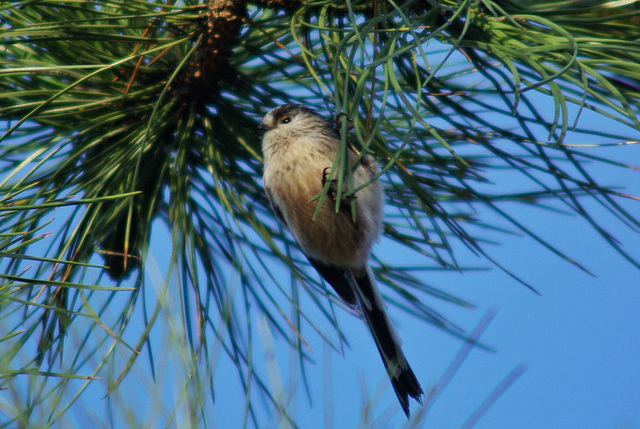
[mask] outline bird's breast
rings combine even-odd
[[[367,258],[369,250],[361,245],[361,232],[349,213],[335,210],[335,201],[327,195],[318,210],[319,198],[315,198],[321,194],[324,163],[320,168],[307,165],[304,169],[294,163],[265,177],[265,184],[269,189],[275,204],[279,207],[289,229],[304,253],[308,256],[329,264],[344,267],[360,267]]]

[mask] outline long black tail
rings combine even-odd
[[[367,267],[365,274],[356,276],[352,272],[352,277],[354,281],[354,287],[358,301],[367,321],[388,374],[392,385],[404,412],[409,418],[409,409],[408,400],[409,396],[419,401],[423,392],[415,375],[408,363],[401,347],[402,343],[386,313],[384,303],[379,292],[372,271]]]

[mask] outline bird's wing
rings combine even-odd
[[[323,263],[316,259],[307,257],[311,264],[332,287],[340,297],[344,301],[351,306],[355,306],[357,304],[357,300],[354,291],[349,282],[347,270]]]

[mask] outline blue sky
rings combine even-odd
[[[429,284],[465,298],[479,307],[473,312],[434,302],[443,313],[470,331],[486,312],[492,309],[497,313],[480,339],[495,349],[494,353],[474,349],[419,426],[438,428],[459,427],[506,376],[521,364],[526,369],[479,421],[476,427],[561,428],[636,427],[640,422],[640,345],[639,327],[640,283],[638,270],[620,256],[581,218],[513,204],[509,211],[598,276],[593,277],[572,266],[528,238],[499,236],[500,245],[491,247],[490,254],[521,276],[539,291],[538,296],[497,269],[480,273],[430,272],[423,277]],[[382,418],[375,427],[402,427],[405,420],[386,381],[374,346],[363,323],[354,317],[340,319],[352,347],[343,356],[332,354],[334,398],[333,403],[333,427],[359,427],[361,383],[365,379],[368,394],[379,388],[387,389],[376,412],[387,409],[396,415],[388,423]],[[444,373],[461,346],[460,341],[395,309],[390,309],[404,342],[407,355],[425,390],[429,391]],[[631,193],[640,195],[640,183],[635,172],[599,166],[591,171],[605,183],[623,186]],[[591,205],[598,219],[608,219],[605,224],[632,255],[639,256],[638,235],[616,221],[601,208]],[[300,399],[300,417],[303,427],[324,427],[325,421],[318,418],[319,399],[316,392],[312,411],[307,410],[307,400]],[[618,147],[598,151],[620,160],[640,160],[639,147]],[[623,201],[631,214],[640,215],[639,201]],[[316,355],[322,361],[321,344],[312,343]],[[468,262],[475,260],[462,249],[457,249]],[[375,251],[383,256],[385,252],[382,242]],[[418,415],[415,403],[411,412]],[[321,375],[310,382],[323,380]]]
[[[462,428],[467,420],[513,370],[526,369],[478,420],[477,428],[628,428],[640,426],[640,271],[627,262],[581,218],[511,203],[500,206],[521,222],[597,275],[588,275],[526,237],[487,234],[500,245],[486,245],[490,255],[536,288],[539,296],[496,268],[483,272],[427,271],[419,275],[428,285],[466,299],[478,307],[474,310],[461,308],[423,295],[425,302],[470,333],[487,312],[496,312],[480,340],[495,351],[473,349],[446,387],[440,381],[463,345],[460,340],[393,307],[388,309],[405,344],[405,352],[425,391],[443,389],[427,412],[412,402],[413,421],[407,422],[391,390],[376,348],[363,321],[344,311],[337,310],[338,321],[350,345],[340,354],[333,350],[304,323],[305,351],[314,362],[305,364],[306,385],[299,372],[296,353],[264,322],[264,315],[252,299],[244,308],[238,275],[227,272],[226,284],[235,291],[240,316],[245,310],[253,322],[253,362],[273,391],[290,397],[288,411],[302,428],[415,427],[438,428]],[[203,385],[185,392],[184,387],[195,366],[181,350],[181,296],[175,278],[169,279],[168,293],[152,335],[157,378],[155,383],[150,375],[148,350],[143,348],[141,357],[116,393],[105,399],[109,378],[117,375],[130,354],[120,353],[69,412],[69,420],[79,427],[91,424],[106,427],[110,408],[117,417],[114,427],[122,427],[130,416],[149,427],[162,427],[177,405],[175,427],[186,427],[190,421],[185,402],[199,389],[208,396],[207,376],[199,374]],[[215,401],[206,400],[205,414],[210,427],[233,428],[242,425],[245,396],[238,384],[238,373],[211,337],[207,357],[214,362],[213,386]],[[171,250],[171,235],[165,226],[155,223],[145,289],[151,300],[146,303],[148,315],[161,289]],[[639,235],[594,202],[584,202],[594,217],[608,229],[636,259],[640,259]],[[638,172],[594,163],[588,169],[604,185],[615,186],[633,195],[640,195]],[[582,149],[593,154],[640,166],[640,145]],[[426,263],[382,240],[373,251],[383,260],[406,259],[406,264]],[[453,244],[461,265],[490,266],[458,243]],[[492,191],[505,192],[521,185],[511,174],[493,177]],[[125,337],[134,345],[143,328],[140,304]],[[86,326],[70,333],[65,343],[70,357],[80,346]],[[631,214],[640,219],[640,200],[619,200]],[[309,316],[321,328],[326,323],[307,299]],[[269,419],[259,405],[258,420],[263,427],[272,427],[278,418]],[[603,129],[618,126],[614,123],[598,123],[585,112],[581,120]],[[478,213],[481,220],[500,221],[488,208]],[[290,274],[279,267],[275,271],[286,285]],[[326,326],[326,332],[335,340],[332,326]],[[95,355],[85,368],[94,368]],[[255,394],[252,398],[257,405],[262,401]],[[585,143],[570,136],[570,142]],[[82,382],[73,383],[75,390]]]
[[[308,330],[302,333],[309,346],[307,350],[316,363],[306,366],[311,401],[307,397],[289,347],[275,335],[273,342],[273,358],[266,357],[266,367],[277,368],[279,384],[297,386],[297,398],[289,410],[303,428],[405,427],[459,428],[513,370],[526,369],[482,416],[475,427],[560,428],[636,427],[640,422],[640,338],[637,334],[640,323],[640,285],[638,270],[616,253],[582,218],[509,203],[504,208],[534,231],[593,272],[597,277],[586,274],[526,237],[499,235],[494,239],[502,244],[487,246],[491,255],[538,290],[539,296],[499,270],[464,273],[429,271],[422,275],[427,284],[467,299],[477,306],[476,310],[464,309],[426,297],[426,302],[470,332],[488,311],[496,313],[480,340],[495,351],[473,350],[425,416],[412,423],[407,422],[390,388],[370,334],[362,321],[345,313],[339,313],[340,324],[351,346],[341,355],[329,349],[318,336]],[[404,341],[406,354],[425,391],[434,389],[462,346],[461,341],[394,308],[389,310]],[[640,195],[639,172],[593,164],[589,171],[604,184],[625,188],[631,194]],[[638,236],[595,203],[584,203],[633,256],[639,257]],[[593,153],[632,163],[640,159],[640,148],[635,146],[589,149]],[[405,258],[384,240],[373,250],[383,259]],[[455,249],[462,264],[481,265],[481,261],[459,244]],[[217,412],[219,427],[234,427],[238,416]],[[622,203],[634,216],[640,215],[639,201],[625,199]],[[219,410],[233,409],[235,397],[231,394],[214,407]],[[261,334],[256,353],[260,360],[265,335]],[[412,414],[419,417],[419,407],[413,402]],[[219,372],[234,378],[236,373],[223,369]],[[486,212],[480,218],[487,220],[496,215]],[[260,320],[260,312],[251,314],[255,321]]]
[[[337,307],[335,313],[349,345],[335,352],[310,325],[314,324],[335,342],[337,334],[307,296],[301,295],[302,304],[311,321],[302,321],[303,350],[308,357],[302,377],[297,354],[268,322],[254,297],[245,298],[238,273],[230,269],[221,281],[235,299],[235,316],[249,318],[251,329],[239,322],[238,335],[251,342],[251,365],[255,366],[272,394],[287,404],[286,410],[301,428],[465,428],[477,409],[482,409],[474,428],[640,428],[640,269],[627,262],[581,217],[506,202],[499,207],[594,273],[590,276],[529,238],[485,231],[485,236],[497,243],[484,246],[491,256],[533,286],[538,295],[497,268],[482,272],[424,271],[418,275],[427,285],[460,297],[474,304],[476,309],[462,308],[422,294],[423,301],[469,333],[489,314],[493,316],[479,340],[491,350],[473,348],[450,380],[443,381],[463,347],[463,341],[389,305],[389,312],[404,343],[404,350],[427,396],[434,390],[439,395],[427,408],[411,402],[412,419],[407,421],[394,395],[373,341],[364,321]],[[0,391],[0,426],[23,407],[34,405],[34,427],[59,412],[65,414],[58,427],[166,427],[203,427],[202,414],[209,428],[241,428],[246,402],[238,371],[209,329],[206,334],[209,342],[196,361],[188,351],[183,312],[185,304],[176,273],[166,273],[173,246],[170,226],[155,222],[143,291],[123,339],[135,347],[158,302],[162,303],[151,336],[151,351],[144,346],[130,373],[113,393],[108,389],[134,353],[99,327],[86,311],[77,316],[65,339],[65,354],[43,370],[65,371],[76,357],[78,374],[97,375],[98,380],[70,380],[66,397],[47,396],[41,404],[37,392],[53,390],[64,378],[21,375]],[[429,62],[445,81],[465,89],[488,103],[501,103],[490,80],[482,78],[461,52],[432,40],[428,45]],[[600,183],[640,197],[640,144],[581,150],[634,165],[635,171],[592,162],[588,169]],[[0,347],[20,343],[23,330],[37,325],[38,307],[2,302],[0,317]],[[636,260],[640,260],[639,232],[622,223],[596,202],[584,200],[586,208]],[[80,291],[105,324],[113,329],[130,291]],[[256,405],[257,427],[288,427],[262,396],[253,378],[251,401]],[[506,193],[527,187],[519,174],[503,171],[489,171],[492,183],[483,185],[487,192]],[[432,266],[434,262],[401,252],[384,238],[373,250],[382,260]],[[33,359],[37,334],[32,335],[16,356],[0,356],[2,369],[21,369]],[[633,136],[639,134],[584,110],[578,125]],[[458,242],[452,241],[460,265],[491,267]],[[52,222],[44,232],[57,232],[70,208],[62,207],[51,212]],[[540,114],[551,120],[559,106],[540,97]],[[640,220],[640,199],[615,199]],[[295,90],[298,82],[273,82],[286,95],[302,99]],[[479,220],[503,222],[489,207],[479,208]],[[588,140],[569,131],[567,143],[600,143],[599,137]],[[285,286],[292,276],[275,263],[272,270]],[[513,372],[519,374],[499,396],[492,393]],[[446,130],[452,124],[435,118],[424,118],[429,125]],[[290,310],[269,277],[264,279],[286,310]],[[255,260],[239,258],[235,262],[248,273]],[[532,126],[541,142],[552,144],[541,127]],[[224,336],[225,324],[218,314],[209,315]],[[518,124],[509,120],[509,107],[502,104],[506,129]],[[79,399],[67,411],[63,406],[88,384]],[[33,247],[50,246],[55,239],[55,233]],[[112,358],[101,368],[100,358],[113,350]],[[288,314],[273,313],[283,327]],[[488,108],[478,105],[470,108],[482,116]],[[340,90],[319,95],[337,100]],[[214,372],[207,375],[203,361],[210,361]],[[512,151],[508,141],[490,142]],[[569,106],[570,124],[579,110]],[[486,410],[481,407],[488,398],[495,401]],[[446,57],[451,66],[436,68]],[[13,180],[31,170],[28,164]],[[38,270],[35,262],[27,272],[27,276]],[[96,255],[91,261],[100,265],[103,259]],[[86,277],[99,276],[95,267]],[[75,295],[75,310],[82,301]],[[98,283],[111,286],[104,277]],[[528,109],[523,101],[517,108]],[[369,62],[363,51],[361,61]],[[293,53],[299,52],[292,40]],[[195,314],[186,315],[193,322]]]
[[[425,271],[420,277],[429,285],[466,299],[478,307],[472,311],[425,296],[424,301],[470,333],[488,311],[496,313],[480,339],[493,353],[475,347],[423,417],[416,402],[410,408],[416,421],[407,422],[391,390],[374,343],[363,321],[339,309],[337,318],[350,346],[341,355],[330,348],[304,323],[305,351],[314,362],[305,364],[309,396],[297,365],[297,355],[264,321],[262,312],[253,302],[245,309],[237,275],[228,272],[227,285],[234,290],[240,312],[248,311],[253,327],[253,361],[274,393],[280,389],[285,397],[290,397],[288,410],[302,428],[414,427],[459,428],[513,370],[526,369],[479,419],[477,428],[568,428],[637,427],[640,423],[640,311],[639,270],[623,259],[581,218],[515,204],[506,204],[503,208],[545,239],[598,275],[591,277],[527,238],[502,234],[491,237],[501,244],[487,246],[490,255],[535,287],[541,294],[537,295],[498,269],[480,272]],[[238,384],[238,372],[212,340],[207,352],[214,364],[213,387],[216,401],[211,402],[206,377],[200,372],[201,387],[183,390],[195,366],[181,348],[181,303],[176,279],[171,279],[160,317],[152,333],[157,379],[152,381],[146,347],[119,389],[105,400],[108,381],[119,373],[130,353],[120,347],[113,365],[106,366],[64,419],[73,426],[109,427],[109,410],[117,417],[113,427],[125,427],[129,417],[149,427],[163,427],[176,406],[178,410],[172,427],[187,427],[189,397],[203,391],[208,427],[239,428],[243,420],[244,394]],[[462,341],[391,306],[389,311],[405,344],[404,350],[426,393],[441,385],[441,379],[462,347]],[[156,222],[152,240],[152,257],[147,262],[147,316],[151,313],[155,297],[159,297],[171,248],[168,229]],[[590,170],[599,181],[640,196],[639,172],[592,163]],[[639,236],[595,203],[584,203],[633,256],[640,258]],[[589,152],[640,165],[640,146],[593,148]],[[81,348],[86,319],[79,318],[65,341],[67,359]],[[124,338],[134,345],[143,328],[140,303]],[[383,240],[373,249],[379,257],[390,260],[408,257]],[[483,266],[483,262],[458,243],[454,247],[462,265]],[[335,339],[333,331],[309,302],[307,309],[313,322]],[[278,418],[268,416],[258,404],[258,420],[263,427],[273,427]],[[640,217],[640,203],[636,200],[619,201],[633,215]],[[94,355],[80,373],[88,374],[97,361]],[[483,220],[498,220],[489,210],[480,213]],[[286,284],[289,273],[280,269],[276,271]],[[94,294],[92,303],[97,309],[101,294]],[[71,395],[84,383],[72,382]],[[496,177],[497,190],[504,189]],[[254,404],[263,402],[254,394]]]

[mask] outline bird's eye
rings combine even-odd
[[[282,124],[286,124],[291,122],[291,118],[290,117],[285,115],[285,116],[282,117],[280,121],[281,121]]]

